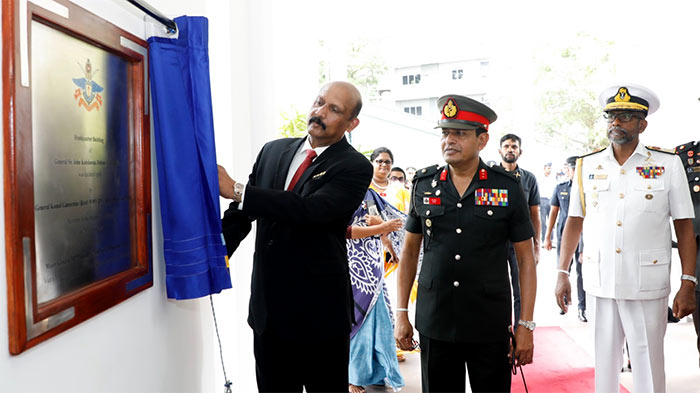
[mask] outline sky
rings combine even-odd
[[[649,117],[649,126],[642,139],[645,144],[670,147],[700,138],[698,119],[700,112],[700,54],[698,42],[697,16],[700,12],[700,1],[612,1],[591,0],[583,2],[565,1],[449,1],[445,2],[358,0],[351,3],[313,0],[294,2],[268,0],[275,41],[275,56],[280,59],[295,59],[291,62],[281,62],[276,82],[279,111],[289,110],[290,104],[304,112],[310,103],[302,98],[315,96],[318,86],[318,59],[322,57],[335,64],[335,68],[342,70],[345,64],[344,49],[350,41],[369,40],[389,67],[483,57],[489,57],[495,71],[492,75],[494,91],[511,96],[512,106],[508,108],[494,108],[499,114],[499,122],[494,123],[492,133],[499,134],[499,125],[517,124],[519,132],[531,139],[534,121],[532,76],[538,66],[535,62],[539,51],[553,47],[563,48],[580,33],[615,43],[614,74],[590,87],[594,91],[601,91],[609,85],[625,82],[646,85],[660,97],[661,107],[657,113]],[[522,160],[535,164],[551,147],[531,143]],[[562,160],[572,152],[559,152],[553,159]],[[324,40],[324,50],[319,49],[319,40]]]

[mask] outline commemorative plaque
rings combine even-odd
[[[8,300],[11,354],[16,354],[85,320],[152,285],[152,271],[150,261],[150,168],[147,102],[146,42],[116,27],[67,1],[52,1],[49,9],[27,2],[27,10],[19,8],[20,1],[3,2],[3,20],[11,22],[3,27],[3,56],[5,176],[5,194]],[[23,108],[9,113],[7,108]]]

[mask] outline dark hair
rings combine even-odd
[[[476,129],[475,134],[477,136],[478,136],[484,133],[489,132],[485,129],[480,127]]]
[[[374,161],[381,153],[387,153],[390,157],[393,163],[394,157],[392,153],[388,148],[384,147],[377,147],[372,153],[370,157],[370,161]]]
[[[405,178],[406,178],[406,174],[404,170],[402,168],[398,167],[392,167],[390,171],[390,173],[396,171],[398,171],[402,173],[404,177]]]
[[[361,97],[358,97],[358,99],[351,113],[351,117],[350,118],[351,120],[357,118],[361,110],[363,105]]]
[[[503,144],[504,141],[509,140],[517,141],[519,146],[522,147],[522,143],[521,138],[514,134],[509,134],[511,133],[503,135],[500,140],[499,146]]]

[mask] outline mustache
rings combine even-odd
[[[321,126],[324,131],[326,130],[326,126],[324,122],[322,121],[320,117],[316,116],[314,116],[310,118],[308,122],[308,125],[310,125],[313,123],[315,123]]]
[[[617,126],[614,126],[608,130],[608,134],[609,134],[614,131],[620,132],[626,135],[627,135],[627,133],[625,129],[621,127]]]

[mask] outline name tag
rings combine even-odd
[[[436,197],[424,197],[423,200],[423,204],[428,205],[441,205],[441,199]]]
[[[590,174],[589,177],[589,179],[607,179],[608,175],[606,174]]]
[[[492,189],[480,188],[475,191],[475,205],[494,206],[508,206],[508,189]]]

